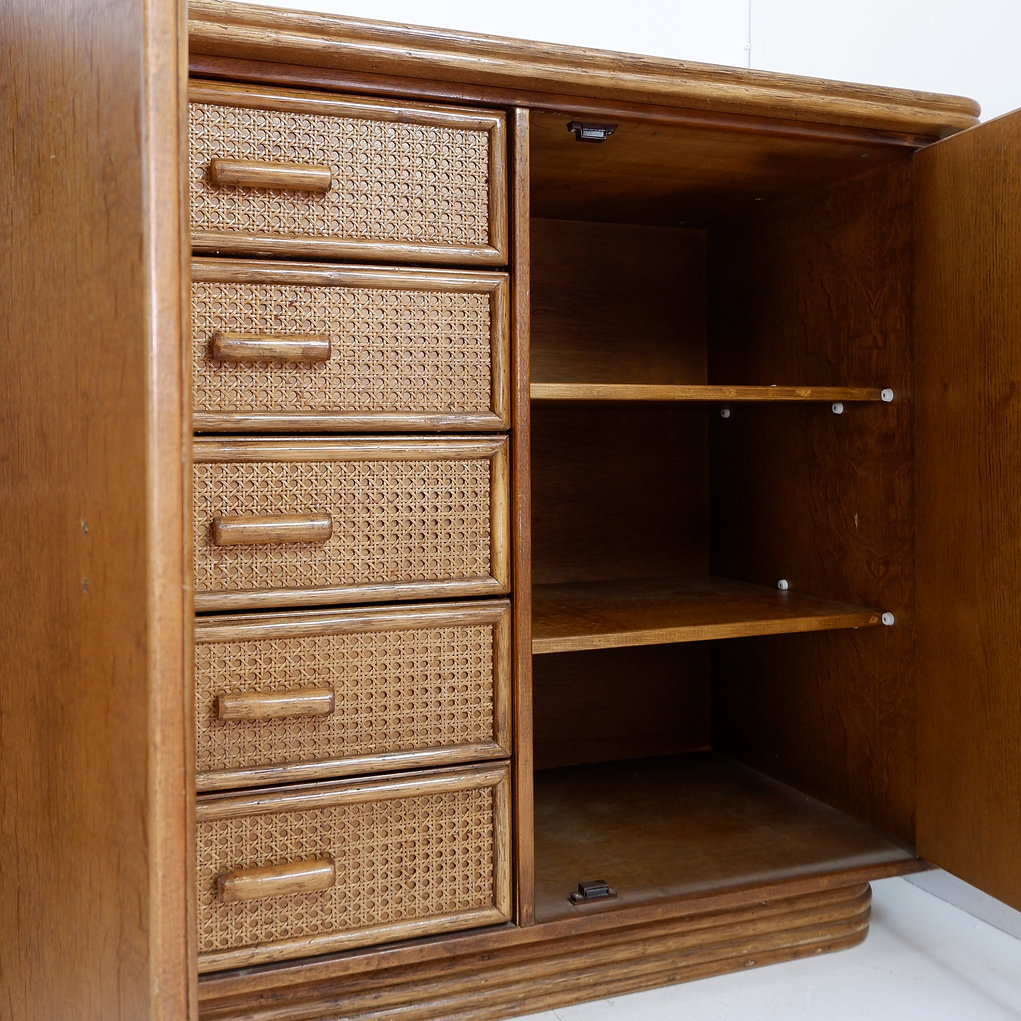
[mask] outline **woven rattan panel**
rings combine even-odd
[[[495,907],[494,842],[496,835],[492,787],[471,789],[203,822],[197,823],[197,904],[200,953],[337,933],[350,933],[388,926],[388,938],[401,938],[400,925],[426,919],[438,920]],[[222,904],[216,897],[216,879],[222,872],[330,858],[336,866],[336,883],[330,890]]]
[[[194,464],[194,572],[197,591],[310,588],[394,582],[482,578],[490,576],[490,459],[482,457],[470,460],[201,463]],[[325,513],[333,518],[333,536],[328,542],[214,547],[209,531],[215,516]]]
[[[312,635],[196,644],[196,743],[198,771],[246,768],[494,741],[494,694],[493,627],[490,623],[408,630]],[[331,715],[305,718],[219,721],[216,716],[215,697],[223,693],[283,691],[297,687],[329,686],[335,693],[336,707]]]
[[[192,373],[195,411],[271,412],[326,412],[343,410],[367,412],[484,412],[492,409],[491,322],[489,293],[365,288],[296,286],[283,284],[194,282],[192,288]],[[277,335],[329,335],[332,353],[328,362],[314,364],[234,364],[212,361],[208,355],[210,337],[217,331]]]
[[[489,136],[486,131],[379,119],[192,103],[190,109],[191,229],[297,236],[485,246],[489,240]],[[331,190],[324,195],[269,189],[214,187],[207,180],[207,166],[215,158],[330,166],[334,178]]]

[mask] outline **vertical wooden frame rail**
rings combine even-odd
[[[511,437],[513,534],[514,648],[514,761],[515,837],[517,921],[521,926],[534,924],[534,839],[533,802],[531,612],[530,410],[529,329],[530,296],[529,203],[529,110],[517,107],[510,115],[510,185],[512,308],[512,433]]]
[[[4,178],[26,183],[6,197],[5,222],[12,240],[0,258],[0,298],[9,339],[0,345],[0,491],[0,525],[10,541],[0,562],[0,597],[6,610],[0,682],[0,829],[5,835],[0,884],[0,1014],[21,1018],[142,1018],[175,1021],[195,1014],[195,982],[189,907],[190,847],[186,677],[189,662],[190,606],[185,585],[182,334],[184,265],[181,167],[185,10],[176,0],[113,0],[100,6],[66,0],[17,0],[5,6],[0,36],[5,71],[0,110],[9,134],[0,154]]]

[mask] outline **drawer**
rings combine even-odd
[[[511,915],[508,766],[504,763],[364,780],[351,780],[243,795],[210,795],[199,799],[196,812],[199,970],[203,972],[298,957],[509,921]]]
[[[198,431],[385,430],[499,431],[508,427],[509,385],[507,353],[508,286],[506,274],[452,270],[335,266],[198,259],[192,262],[192,373],[194,424]]]
[[[503,437],[447,437],[320,439],[199,439],[194,442],[193,501],[195,604],[197,610],[257,608],[505,594],[509,587],[507,438]]]
[[[506,600],[482,601],[206,618],[196,623],[195,671],[197,784],[200,790],[223,789],[509,757],[510,605]]]
[[[507,262],[506,163],[505,125],[502,113],[247,86],[194,82],[189,87],[189,170],[192,240],[196,251],[426,262],[502,264]]]

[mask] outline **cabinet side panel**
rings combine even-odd
[[[1021,177],[1018,172],[1021,115],[1015,114],[989,123],[918,154],[916,190],[918,253],[916,262],[918,555],[919,715],[919,851],[943,867],[1016,908],[1021,906],[1021,685],[1018,674],[1021,650],[1018,608],[1021,603],[1021,396],[1021,248]]]
[[[911,184],[908,167],[884,168],[721,227],[710,233],[710,381],[742,384],[864,385],[893,388],[894,403],[847,404],[839,416],[828,405],[734,408],[729,419],[711,418],[711,572],[771,586],[786,578],[791,591],[855,602],[895,613],[896,626],[807,635],[717,643],[712,652],[714,741],[718,747],[907,841],[914,837],[914,740],[911,335]]]
[[[0,644],[0,1015],[13,1018],[182,1018],[188,1014],[188,963],[186,958],[182,667],[184,639],[181,514],[180,269],[178,178],[179,12],[172,2],[10,0],[3,16],[0,172],[6,182],[0,259],[0,297],[5,331],[0,350],[0,583],[3,622]]]

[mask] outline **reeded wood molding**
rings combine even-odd
[[[969,98],[859,85],[706,64],[515,40],[496,36],[398,25],[382,22],[219,3],[212,0],[194,0],[189,6],[189,42],[194,55],[273,61],[298,65],[553,93],[568,98],[574,96],[616,99],[707,111],[874,128],[939,138],[975,124],[980,106]]]

